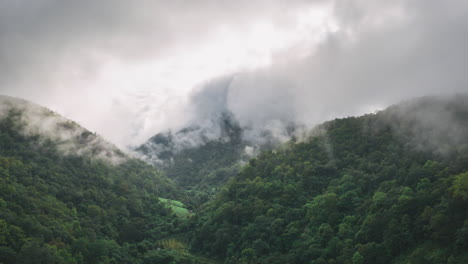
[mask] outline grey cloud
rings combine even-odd
[[[265,1],[145,1],[101,0],[67,1],[47,0],[29,1],[5,0],[0,5],[0,66],[3,71],[1,84],[5,85],[9,81],[15,85],[23,79],[32,79],[47,76],[53,80],[58,72],[63,71],[62,67],[73,67],[77,70],[86,73],[90,64],[99,64],[100,56],[110,56],[124,60],[149,59],[164,55],[167,50],[181,47],[185,48],[198,41],[220,26],[248,26],[251,19],[262,17],[279,17],[280,21],[287,21],[287,15],[280,15],[285,6],[296,9],[305,5],[308,1],[279,1],[274,4],[269,4]],[[35,71],[48,71],[43,76]]]
[[[386,111],[378,112],[380,122],[375,127],[378,129],[390,125],[399,137],[405,143],[412,148],[421,151],[430,151],[436,154],[446,156],[459,148],[467,147],[467,143],[466,130],[468,126],[468,122],[465,117],[468,112],[468,94],[456,94],[456,95],[432,97],[425,97],[414,100],[409,100],[397,105],[392,106]]]
[[[329,119],[359,114],[379,109],[404,99],[428,95],[468,92],[468,76],[466,72],[468,57],[468,3],[461,1],[393,1],[386,3],[371,1],[335,1],[335,14],[340,30],[329,35],[310,56],[297,60],[281,58],[281,62],[274,64],[270,67],[252,72],[238,73],[229,87],[227,103],[227,107],[238,119],[242,126],[253,126],[252,131],[260,131],[271,126],[272,131],[284,131],[280,135],[284,135],[289,122],[310,126]],[[262,135],[262,133],[253,133],[253,137]]]
[[[114,95],[120,93],[111,86],[93,89],[89,85],[101,72],[104,63],[114,60],[130,65],[137,64],[143,61],[156,61],[172,56],[182,50],[195,49],[207,41],[214,32],[226,27],[233,31],[242,31],[249,28],[252,21],[264,20],[271,21],[278,26],[288,25],[297,10],[316,2],[324,2],[319,0],[311,1],[304,0],[282,1],[223,1],[213,0],[191,1],[161,1],[139,0],[135,1],[113,0],[94,1],[90,0],[76,1],[42,0],[33,1],[21,0],[2,0],[0,4],[0,93],[23,98],[45,105],[51,105],[72,112],[72,116],[87,120],[89,116],[109,117],[101,113],[103,108],[94,105],[111,105]],[[109,107],[108,111],[122,112],[135,107],[129,104],[142,100],[129,100],[128,103]],[[99,128],[107,131],[121,131],[121,124],[103,122],[107,126]],[[142,118],[129,117],[121,123],[131,123],[138,118],[148,123],[149,116]],[[138,113],[151,115],[155,110],[143,108]],[[75,110],[68,106],[71,100],[79,109]],[[121,136],[112,136],[122,144]],[[134,124],[135,127],[142,127],[148,124]],[[116,125],[116,130],[107,128]],[[169,103],[175,100],[168,98]],[[139,133],[135,130],[131,135]]]
[[[468,2],[452,0],[445,1],[425,0],[403,1],[342,0],[334,2],[334,17],[339,31],[329,33],[317,47],[310,47],[310,55],[297,60],[297,51],[291,50],[274,57],[272,66],[248,72],[232,73],[233,79],[229,81],[213,81],[192,95],[190,105],[183,111],[176,111],[169,117],[175,120],[186,119],[186,125],[200,120],[212,126],[208,113],[220,113],[227,110],[234,114],[242,126],[252,128],[251,139],[262,135],[262,129],[268,128],[280,136],[286,135],[289,123],[312,125],[331,118],[359,114],[411,97],[442,93],[466,92],[468,80],[466,72],[468,57]],[[43,103],[72,100],[80,91],[67,90],[68,83],[91,78],[99,72],[101,61],[108,57],[130,63],[142,60],[156,60],[202,43],[208,35],[224,26],[242,30],[248,27],[253,20],[267,19],[279,27],[286,25],[295,13],[311,3],[328,1],[213,1],[110,1],[56,1],[52,0],[22,1],[5,0],[0,3],[0,91]],[[141,113],[164,111],[143,100],[145,104]],[[122,114],[134,106],[124,103],[119,104]],[[124,114],[121,123],[131,123],[136,119]],[[88,111],[85,115],[93,115],[93,111],[82,108],[76,111]],[[103,87],[110,94],[113,87]],[[108,100],[103,97],[92,102]],[[135,128],[145,124],[133,124]]]
[[[190,121],[196,124],[200,123],[203,120],[218,119],[220,115],[224,112],[228,111],[227,101],[229,89],[233,80],[233,76],[226,76],[215,79],[203,84],[192,92],[190,104],[191,110],[194,114],[194,118],[198,118],[202,120],[196,120]]]

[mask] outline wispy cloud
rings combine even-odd
[[[282,131],[289,122],[310,125],[335,117],[358,114],[380,108],[406,98],[431,94],[467,91],[468,76],[465,72],[468,54],[465,50],[468,43],[468,4],[463,1],[429,1],[425,0],[376,2],[371,0],[319,1],[208,1],[61,1],[49,0],[29,1],[8,0],[0,2],[0,93],[22,97],[45,105],[97,131],[121,146],[138,144],[160,131],[180,128],[197,120],[206,120],[207,112],[231,111],[244,127]],[[216,81],[221,75],[233,78],[228,84]]]

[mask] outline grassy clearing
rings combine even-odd
[[[160,201],[166,204],[173,205],[175,206],[184,208],[186,206],[181,202],[176,200],[172,200],[164,198],[159,198]]]
[[[166,207],[170,208],[175,215],[179,217],[184,218],[189,217],[191,214],[189,210],[185,208],[185,205],[181,202],[176,200],[172,200],[163,198],[159,198],[160,201],[166,205]]]

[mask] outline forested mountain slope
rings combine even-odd
[[[175,133],[169,132],[157,134],[136,149],[143,159],[165,172],[168,177],[176,181],[180,186],[189,191],[192,204],[196,207],[207,201],[231,178],[238,174],[243,166],[252,158],[262,151],[268,150],[278,146],[280,142],[272,132],[266,129],[260,134],[262,138],[258,143],[245,138],[245,132],[251,132],[249,127],[241,127],[232,113],[224,112],[216,116],[213,129],[219,130],[219,135],[212,135],[217,133],[195,125],[181,130]],[[286,132],[288,137],[292,136],[297,127],[290,125]]]
[[[232,179],[214,201],[210,202],[192,220],[193,235],[192,250],[223,259],[228,263],[321,263],[351,263],[355,264],[396,263],[468,263],[468,95],[459,95],[450,97],[428,97],[402,103],[375,114],[334,120],[317,127],[306,140],[289,143],[280,149],[265,152],[249,162],[237,176]]]
[[[72,122],[44,108],[22,100],[0,96],[0,263],[159,263],[168,263],[177,260],[181,263],[201,263],[187,253],[182,242],[172,238],[183,230],[183,219],[178,218],[159,198],[183,199],[180,190],[172,181],[144,162],[126,156],[110,143]]]
[[[450,97],[428,97],[402,103],[375,114],[333,120],[319,126],[306,138],[293,140],[274,150],[265,151],[242,167],[238,162],[248,145],[241,139],[242,130],[226,118],[225,123],[224,141],[214,141],[183,152],[172,152],[170,135],[152,139],[168,146],[167,160],[171,160],[176,179],[185,188],[194,188],[200,192],[219,187],[225,180],[231,179],[214,198],[189,217],[181,201],[199,205],[205,200],[198,192],[185,192],[173,181],[142,161],[132,159],[98,136],[42,107],[17,99],[0,96],[0,263],[214,263],[202,255],[227,263],[468,263],[468,95],[458,95]],[[216,177],[218,169],[235,168]]]
[[[205,131],[197,127],[189,127],[181,130],[174,134],[170,132],[157,134],[136,150],[143,154],[146,160],[153,163],[157,167],[164,171],[168,177],[175,180],[182,186],[188,189],[193,189],[207,191],[226,183],[228,178],[237,174],[240,170],[240,161],[246,162],[250,158],[244,151],[249,144],[242,139],[242,130],[232,115],[225,113],[217,120],[220,130],[220,135],[216,138],[212,138],[207,135],[211,131]],[[195,139],[200,142],[194,143]]]

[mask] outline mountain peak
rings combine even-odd
[[[11,126],[18,130],[19,133],[25,136],[40,136],[39,144],[56,144],[58,150],[65,154],[88,155],[97,158],[109,161],[112,163],[119,163],[127,159],[126,155],[114,145],[105,140],[100,136],[82,127],[78,124],[46,108],[31,102],[25,100],[7,96],[0,96],[0,119],[7,119]]]

